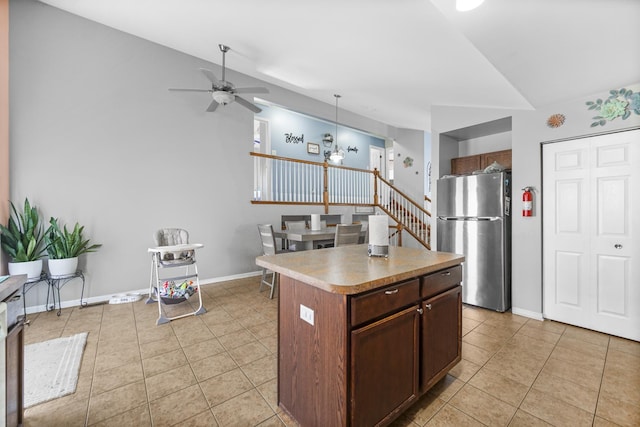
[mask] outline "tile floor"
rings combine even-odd
[[[294,425],[276,406],[276,332],[277,300],[269,300],[266,291],[258,294],[259,277],[202,286],[206,314],[156,326],[157,305],[145,305],[144,300],[135,303],[64,309],[60,318],[52,312],[30,315],[31,324],[26,328],[26,344],[88,331],[89,337],[83,358],[77,391],[73,394],[25,410],[25,426],[161,426],[178,425],[201,426],[271,426]],[[525,426],[591,426],[640,425],[640,343],[622,339],[550,321],[541,322],[506,313],[502,314],[466,306],[463,311],[463,360],[439,383],[395,422],[393,426],[480,426],[484,425]],[[186,303],[170,307],[174,310],[186,309]]]

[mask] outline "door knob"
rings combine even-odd
[[[618,249],[622,249],[623,246],[620,244],[616,244],[615,243],[614,248]]]

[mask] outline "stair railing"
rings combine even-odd
[[[398,223],[392,237],[397,242],[402,242],[402,231],[406,231],[425,247],[430,250],[430,213],[409,197],[379,175],[379,171],[360,169],[330,164],[326,161],[322,162],[315,162],[270,155],[254,152],[249,153],[254,158],[255,184],[253,204],[322,205],[326,214],[329,210],[329,206],[369,206],[378,207]]]

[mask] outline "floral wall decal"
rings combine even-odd
[[[548,127],[553,128],[557,128],[563,125],[565,121],[565,116],[562,114],[553,114],[548,118],[546,123]]]
[[[632,90],[622,88],[619,90],[609,90],[610,95],[606,100],[598,99],[595,101],[587,101],[588,110],[600,111],[599,115],[593,117],[594,122],[591,123],[591,127],[604,126],[606,123],[620,117],[625,120],[633,113],[640,115],[640,93],[633,93]]]
[[[405,168],[411,167],[413,164],[413,159],[410,157],[406,157],[403,162]]]

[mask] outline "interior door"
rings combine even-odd
[[[385,177],[384,158],[384,149],[374,146],[370,146],[369,149],[370,149],[369,170],[377,169],[380,173],[383,178]]]
[[[640,129],[545,145],[543,149],[543,211],[544,313],[547,318],[640,341],[640,270],[639,220],[640,210]]]

